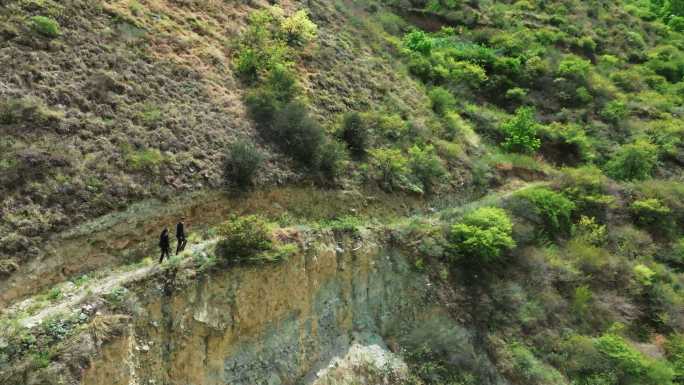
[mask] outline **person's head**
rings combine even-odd
[[[168,232],[168,228],[166,225],[163,229],[163,233],[167,233]]]
[[[179,221],[179,222],[183,223],[185,221],[185,217],[181,217]]]

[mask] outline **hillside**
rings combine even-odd
[[[545,1],[382,0],[378,1],[0,0],[0,305],[0,384],[533,384],[684,384],[684,5],[679,0]],[[157,266],[159,232],[183,216],[189,225],[190,249]]]

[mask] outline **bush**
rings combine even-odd
[[[271,233],[266,222],[258,216],[251,215],[241,217],[233,216],[226,222],[218,226],[217,233],[220,239],[216,246],[216,252],[219,257],[228,262],[241,262],[255,259],[259,253],[271,250],[273,246],[271,238]]]
[[[613,159],[606,164],[606,171],[608,175],[615,179],[623,181],[643,180],[649,178],[657,164],[658,158],[658,147],[642,139],[631,144],[621,146],[613,157]]]
[[[264,159],[259,150],[251,143],[243,141],[239,141],[230,145],[227,152],[224,175],[227,181],[237,187],[244,188],[252,185],[254,176],[260,167]]]
[[[515,116],[511,119],[507,121],[501,126],[501,131],[505,134],[505,139],[501,146],[508,151],[522,153],[533,153],[541,146],[541,141],[537,137],[537,133],[539,126],[534,116],[535,110],[529,107],[523,107],[516,110]]]
[[[377,179],[379,179],[381,187],[387,191],[402,190],[414,190],[421,191],[412,185],[409,179],[409,174],[410,170],[408,166],[408,160],[399,149],[379,148],[370,151],[371,159],[371,166]]]
[[[507,251],[515,247],[515,242],[512,237],[512,224],[506,212],[502,209],[491,207],[484,207],[475,210],[464,217],[462,221],[452,226],[448,235],[448,239],[452,258],[465,261],[474,265],[487,265],[500,261],[503,254]]]
[[[608,179],[597,166],[585,166],[578,168],[564,168],[560,181],[560,189],[576,206],[578,211],[583,214],[603,220],[605,219],[608,207],[615,201],[614,197],[607,194],[608,190]]]
[[[31,23],[30,25],[33,30],[42,35],[49,38],[54,38],[58,37],[61,33],[60,27],[59,23],[55,20],[49,17],[41,16],[34,16],[30,18]]]
[[[431,51],[433,46],[433,42],[431,37],[423,31],[419,30],[413,30],[405,35],[403,41],[404,46],[411,51],[417,52],[425,55],[429,55]]]
[[[346,142],[351,154],[357,157],[362,157],[365,155],[369,139],[368,130],[362,117],[358,112],[354,112],[345,114],[340,134],[340,138]]]
[[[288,104],[281,110],[275,113],[273,124],[273,140],[281,149],[284,152],[299,162],[309,166],[314,165],[320,154],[321,147],[325,139],[325,135],[323,129],[308,113],[306,106],[299,102],[293,102]]]
[[[655,360],[647,358],[633,347],[621,337],[615,334],[607,333],[595,340],[595,345],[597,349],[612,365],[618,376],[619,383],[632,384],[655,385],[670,385],[674,376],[674,370],[665,362]]]
[[[414,145],[409,151],[409,160],[408,165],[411,170],[413,176],[421,183],[423,190],[426,194],[431,194],[433,190],[434,185],[446,177],[447,172],[438,156],[437,156],[433,146],[429,145],[422,148]]]
[[[535,215],[541,218],[543,227],[542,231],[552,236],[556,236],[568,233],[571,227],[571,216],[576,207],[574,203],[561,194],[546,188],[541,187],[537,188],[536,187],[523,190],[515,194],[515,197],[529,202],[532,206],[532,210]]]
[[[652,233],[669,236],[676,231],[676,223],[671,214],[671,209],[662,203],[659,199],[652,198],[637,200],[630,205],[630,210],[635,221],[638,225],[651,230]]]
[[[562,60],[559,64],[558,69],[558,75],[572,80],[578,83],[585,83],[591,67],[591,62],[588,60],[582,59],[576,56],[568,56]]]
[[[446,89],[441,87],[436,87],[429,91],[429,98],[430,98],[433,111],[438,114],[443,116],[456,105],[456,101],[452,94]]]
[[[147,149],[142,149],[130,152],[127,151],[126,159],[129,166],[132,170],[139,171],[159,172],[159,167],[166,159],[159,149],[149,148]]]
[[[601,112],[601,116],[607,121],[614,124],[618,124],[619,123],[626,118],[628,114],[628,110],[626,105],[623,101],[619,100],[614,100],[607,103]]]
[[[318,168],[321,179],[328,184],[332,182],[341,175],[344,169],[344,165],[348,158],[347,150],[343,144],[336,141],[328,140],[322,147],[320,153],[320,158],[318,161]]]
[[[317,33],[317,25],[310,20],[306,10],[299,10],[292,15],[282,20],[280,25],[281,29],[286,36],[287,41],[291,44],[304,44],[314,39]]]

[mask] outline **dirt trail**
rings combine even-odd
[[[43,255],[24,264],[7,279],[0,281],[0,309],[17,301],[45,290],[59,283],[86,273],[138,261],[156,251],[156,242],[160,230],[164,225],[173,226],[178,218],[185,217],[189,232],[198,234],[223,221],[231,214],[259,214],[276,221],[285,216],[297,220],[316,220],[351,214],[379,218],[395,215],[406,215],[415,210],[425,209],[426,203],[415,197],[386,194],[380,191],[330,191],[304,187],[292,186],[254,192],[243,196],[232,196],[219,191],[191,194],[166,202],[151,200],[135,204],[124,211],[110,214],[83,224],[69,231],[59,234],[45,244]]]
[[[38,312],[18,320],[22,326],[29,328],[35,327],[45,320],[57,315],[77,310],[86,301],[88,297],[101,296],[111,293],[116,287],[124,287],[132,283],[159,272],[166,266],[155,263],[152,265],[139,267],[132,270],[128,268],[116,268],[108,267],[98,270],[94,275],[102,278],[94,278],[86,284],[81,287],[69,289],[62,298],[53,302]],[[484,204],[492,204],[498,200],[506,199],[520,189],[543,184],[545,182],[533,182],[513,181],[486,195],[476,200],[446,208],[450,212],[462,211]],[[10,317],[14,314],[19,314],[29,308],[38,301],[37,297],[31,297],[14,305],[3,311],[3,317]],[[184,257],[205,250],[216,240],[208,240],[190,246],[180,257]],[[439,216],[447,211],[437,211],[429,215]],[[191,259],[185,258],[180,261],[181,264],[190,263]]]

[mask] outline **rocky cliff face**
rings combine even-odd
[[[402,254],[375,241],[370,236],[337,238],[331,234],[324,234],[304,247],[305,251],[280,264],[265,267],[232,269],[200,274],[191,269],[168,270],[131,289],[134,294],[129,304],[135,314],[123,328],[121,334],[99,349],[99,353],[78,375],[80,383],[91,385],[170,384],[251,384],[342,383],[357,368],[366,365],[382,365],[386,375],[403,375],[405,367],[387,348],[388,344],[397,350],[397,340],[435,319],[448,319],[440,308],[432,304],[434,294],[428,279],[414,270]]]

